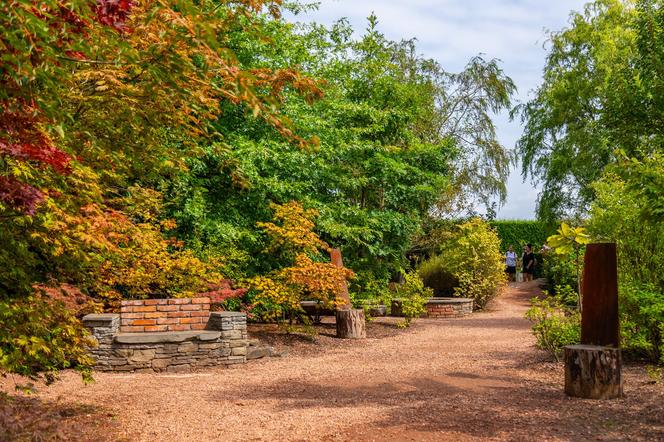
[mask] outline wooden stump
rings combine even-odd
[[[622,397],[623,392],[621,374],[621,352],[619,348],[591,345],[572,345],[564,347],[565,373],[565,391],[568,396],[592,399],[609,399]]]
[[[336,323],[337,337],[345,339],[362,339],[366,338],[365,321],[365,314],[363,309],[343,309],[336,311]]]

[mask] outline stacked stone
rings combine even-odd
[[[177,372],[212,366],[237,364],[246,362],[247,346],[246,314],[237,312],[221,312],[212,314],[206,330],[157,333],[118,333],[119,319],[117,314],[97,315],[88,315],[83,320],[85,326],[89,328],[99,342],[99,346],[90,350],[96,362],[96,369],[103,371],[125,371],[144,372],[160,371]]]
[[[210,298],[206,297],[197,298],[155,299],[121,301],[121,332],[153,332],[200,330],[205,329],[208,320],[210,308]]]

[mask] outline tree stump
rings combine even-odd
[[[363,309],[343,309],[336,311],[336,329],[338,338],[349,339],[362,339],[366,338],[365,321],[365,314]]]
[[[565,391],[568,396],[592,399],[609,399],[622,397],[623,392],[621,374],[621,352],[619,348],[590,345],[572,345],[564,347],[565,373]]]

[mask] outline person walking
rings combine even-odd
[[[535,259],[534,254],[532,251],[532,244],[528,243],[524,248],[524,253],[522,259],[522,268],[524,279],[524,281],[532,281],[534,272],[535,264]]]
[[[514,251],[512,245],[509,245],[508,249],[505,255],[505,264],[506,268],[505,270],[508,276],[508,280],[512,282],[516,280],[516,275],[517,255]]]

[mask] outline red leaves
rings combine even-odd
[[[27,215],[33,215],[38,205],[44,198],[43,193],[31,186],[20,182],[11,177],[0,176],[0,201],[18,211]]]
[[[4,101],[0,102],[0,108],[3,112],[0,116],[0,153],[25,161],[35,161],[54,168],[58,173],[69,173],[69,162],[71,158],[68,154],[56,148],[49,136],[41,127],[44,122],[39,110],[35,105],[28,103],[23,100],[11,100],[14,102]]]
[[[96,11],[99,22],[105,25],[110,26],[122,32],[127,31],[125,24],[129,15],[129,13],[134,4],[131,0],[97,0],[97,4]]]

